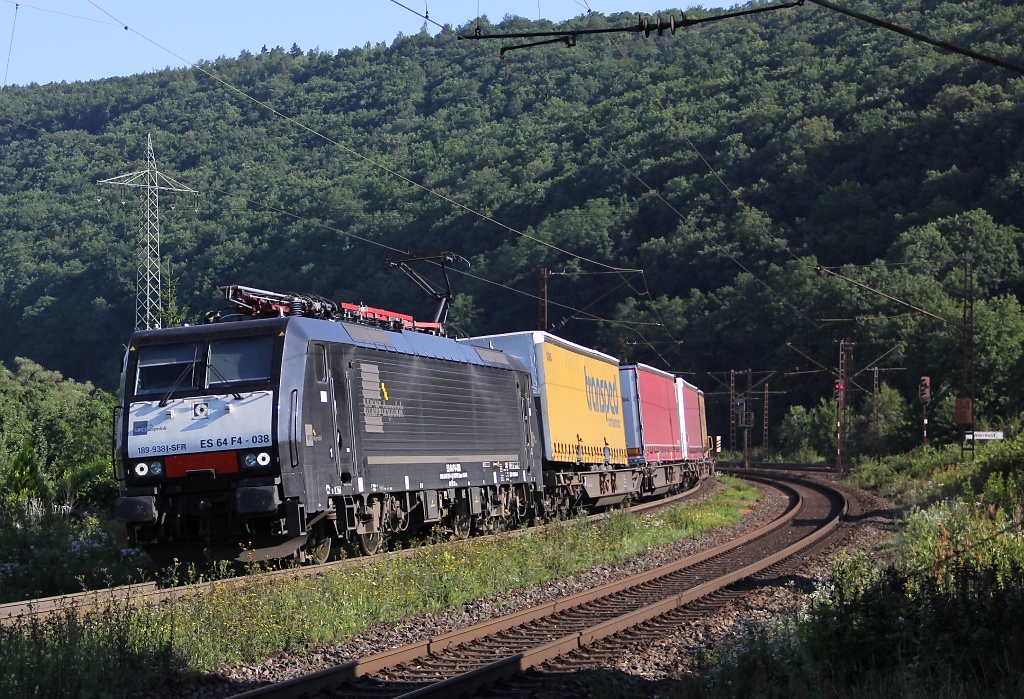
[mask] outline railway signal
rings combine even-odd
[[[841,382],[835,382],[833,389],[833,401],[838,403],[841,402],[844,389],[844,384]]]
[[[922,403],[923,409],[922,417],[923,421],[922,428],[923,446],[927,446],[928,442],[928,423],[927,412],[928,404],[931,399],[930,376],[921,376],[919,384],[919,397]]]

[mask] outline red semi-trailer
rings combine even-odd
[[[620,366],[620,382],[622,389],[627,446],[630,464],[644,464],[676,462],[685,459],[680,418],[681,414],[673,375],[643,364]]]
[[[683,430],[683,441],[686,460],[701,460],[706,458],[710,455],[706,423],[703,392],[693,385],[680,378],[675,378],[677,400],[680,410],[680,418]]]

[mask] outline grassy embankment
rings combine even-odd
[[[829,697],[842,698],[925,697],[929,699],[1024,696],[1024,464],[1024,434],[1004,442],[982,446],[975,461],[961,461],[959,448],[921,450],[905,456],[860,464],[852,477],[855,483],[895,499],[899,533],[879,551],[836,559],[831,578],[807,600],[794,602],[794,612],[783,620],[761,628],[727,653],[707,659],[701,680],[674,686],[677,697]]]
[[[685,504],[657,514],[637,516],[625,509],[593,523],[584,519],[516,537],[504,536],[420,548],[410,557],[396,557],[296,580],[274,581],[253,575],[241,589],[226,585],[207,595],[197,595],[168,606],[136,608],[115,604],[81,618],[69,612],[51,623],[26,623],[0,632],[0,696],[114,696],[153,686],[177,676],[210,670],[223,665],[258,661],[277,651],[301,650],[319,643],[339,640],[379,623],[393,622],[419,612],[435,612],[507,590],[584,571],[598,564],[623,561],[651,547],[671,543],[715,528],[735,525],[757,496],[757,490],[724,476],[725,491],[705,502]]]

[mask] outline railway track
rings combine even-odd
[[[0,627],[74,610],[86,611],[103,607],[113,603],[129,602],[159,604],[206,593],[216,588],[221,589],[226,585],[243,585],[251,581],[252,575],[233,577],[170,587],[151,582],[120,586],[104,589],[8,603],[0,605]],[[411,555],[410,548],[399,551],[334,560],[322,564],[283,568],[256,574],[268,579],[282,579],[321,575],[332,570],[361,565],[386,557]],[[631,511],[638,514],[672,506],[697,495],[701,489],[701,482],[693,488],[678,494],[633,505]],[[515,535],[538,528],[537,527],[504,533]],[[599,513],[588,517],[592,521],[608,515]],[[474,540],[492,538],[498,535],[487,535]]]
[[[245,699],[305,696],[342,697],[453,697],[485,692],[487,696],[522,696],[537,679],[526,670],[539,667],[551,672],[571,672],[578,664],[593,666],[614,655],[617,642],[636,643],[637,634],[654,633],[659,626],[678,624],[678,615],[692,613],[696,601],[704,607],[727,595],[727,587],[779,564],[804,551],[835,531],[849,504],[845,496],[834,488],[797,478],[766,474],[743,473],[743,477],[780,488],[789,494],[790,504],[782,516],[762,528],[707,551],[637,575],[534,608],[377,655],[239,695]]]

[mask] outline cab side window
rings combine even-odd
[[[327,378],[327,367],[326,346],[318,344],[314,346],[314,366],[316,381],[321,382],[326,382]]]

